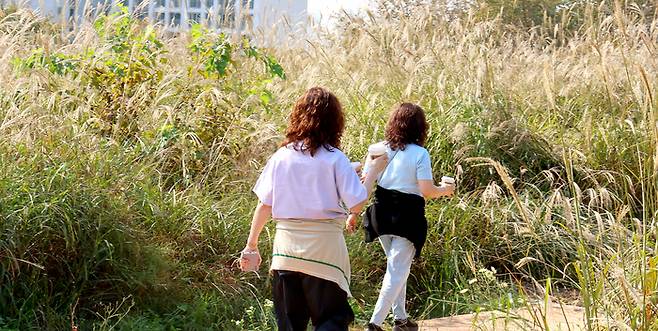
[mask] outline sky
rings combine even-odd
[[[357,11],[360,9],[367,8],[371,0],[308,0],[308,11],[311,16],[317,19],[320,18],[326,23],[328,18],[334,13],[342,9],[345,9],[349,11]]]

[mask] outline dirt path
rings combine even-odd
[[[572,331],[584,329],[584,312],[583,308],[575,306],[552,303],[545,310],[543,304],[532,305],[530,309],[524,308],[513,310],[508,313],[495,311],[482,312],[478,314],[469,314],[424,321],[420,323],[420,330],[429,331],[441,331],[445,330],[456,331],[479,330],[547,330],[543,323],[547,323],[551,331],[560,330],[568,330]]]

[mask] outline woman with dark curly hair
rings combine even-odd
[[[378,180],[374,203],[368,208],[364,221],[366,232],[366,241],[371,242],[378,237],[387,258],[387,267],[379,297],[372,316],[366,330],[382,330],[381,326],[392,308],[394,316],[394,331],[417,330],[419,326],[408,318],[405,308],[406,292],[406,284],[413,258],[419,256],[427,235],[427,223],[424,212],[425,198],[434,198],[452,195],[455,188],[453,184],[434,185],[429,152],[423,147],[427,138],[428,124],[421,106],[409,103],[402,103],[390,114],[385,133],[386,141],[378,144],[384,144],[390,161]],[[363,172],[370,175],[368,162]]]
[[[306,330],[310,319],[315,330],[346,330],[355,317],[346,299],[349,295],[350,271],[349,257],[343,234],[344,224],[355,224],[356,217],[365,204],[376,177],[386,164],[387,158],[372,161],[373,170],[362,183],[347,157],[339,150],[341,137],[344,129],[344,117],[340,103],[335,95],[323,88],[315,87],[308,90],[296,103],[290,116],[285,138],[279,149],[268,161],[253,190],[258,197],[259,203],[255,210],[248,240],[240,261],[243,270],[259,265],[261,260],[258,250],[258,238],[264,226],[271,217],[276,221],[276,225],[271,268],[274,305],[279,330]]]

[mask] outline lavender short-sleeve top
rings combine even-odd
[[[263,204],[272,206],[272,218],[277,219],[334,219],[346,217],[346,211],[344,207],[351,208],[367,199],[367,193],[358,176],[352,167],[348,158],[337,148],[328,149],[320,147],[312,157],[309,152],[299,152],[290,145],[281,148],[269,159],[253,190]]]

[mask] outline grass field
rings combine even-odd
[[[98,19],[69,33],[28,11],[0,10],[0,173],[0,330],[65,329],[77,324],[81,330],[268,330],[274,327],[266,268],[258,275],[241,273],[234,262],[245,242],[256,197],[250,190],[269,155],[277,149],[293,102],[307,87],[323,85],[337,94],[348,116],[341,148],[356,161],[364,156],[368,144],[382,139],[387,112],[400,101],[417,102],[425,109],[432,127],[428,144],[435,176],[454,175],[459,180],[456,197],[427,204],[430,233],[422,259],[413,266],[408,293],[411,314],[419,319],[480,310],[514,307],[544,295],[570,297],[586,310],[588,330],[611,329],[658,330],[658,114],[658,24],[629,3],[614,1],[563,10],[553,21],[522,29],[495,16],[465,14],[449,18],[423,7],[407,13],[341,17],[338,33],[320,32],[320,37],[265,50],[239,38],[222,36],[200,28],[174,37],[122,13]],[[352,267],[352,304],[359,324],[370,318],[385,265],[380,247],[365,244],[360,234],[348,238]],[[274,229],[270,226],[262,236],[261,251],[267,256]]]

